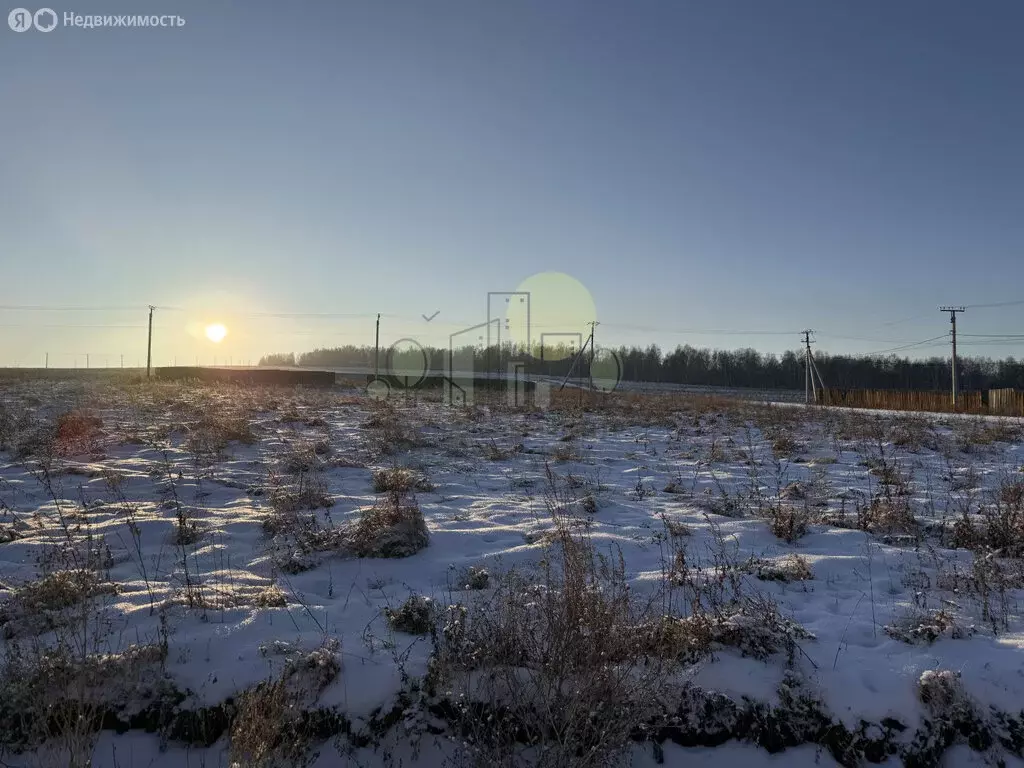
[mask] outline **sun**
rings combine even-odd
[[[227,336],[227,330],[225,326],[221,324],[210,324],[205,329],[205,336],[211,341],[215,343],[219,343]]]

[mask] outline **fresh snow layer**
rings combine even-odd
[[[913,726],[922,710],[915,684],[930,669],[959,670],[968,693],[983,704],[1018,712],[1024,699],[1024,635],[1020,619],[1021,589],[1010,590],[1005,603],[1007,626],[994,629],[975,594],[938,589],[939,575],[970,572],[972,553],[928,543],[916,546],[856,530],[813,523],[807,535],[790,545],[773,535],[750,501],[741,519],[708,512],[725,497],[759,493],[768,505],[781,489],[794,482],[817,489],[820,514],[850,512],[882,489],[867,466],[880,452],[906,475],[914,508],[925,523],[954,516],[965,498],[981,498],[1024,469],[1024,446],[1003,442],[957,450],[955,422],[937,417],[919,420],[947,451],[832,438],[816,411],[791,422],[797,449],[777,463],[763,430],[716,414],[679,416],[674,423],[646,424],[641,412],[636,418],[476,410],[471,420],[438,404],[397,401],[399,420],[418,436],[419,446],[390,455],[378,454],[366,424],[374,404],[357,396],[275,396],[277,407],[253,414],[254,444],[230,443],[217,460],[196,460],[172,403],[144,408],[127,396],[91,393],[89,410],[103,421],[101,444],[92,455],[71,455],[53,484],[58,503],[69,510],[86,504],[93,535],[102,538],[113,557],[108,576],[119,588],[110,605],[110,651],[159,637],[159,614],[150,605],[180,596],[186,576],[174,538],[176,508],[169,502],[168,465],[178,497],[201,527],[199,540],[188,552],[189,577],[226,605],[201,611],[180,606],[170,612],[168,672],[179,688],[193,692],[190,705],[217,704],[280,671],[283,644],[310,651],[328,636],[340,641],[341,675],[321,696],[319,705],[338,707],[356,722],[392,705],[406,675],[425,674],[430,640],[390,631],[382,612],[416,593],[443,602],[465,599],[457,575],[471,565],[496,573],[537,563],[545,548],[536,535],[550,526],[544,499],[546,461],[561,480],[573,476],[598,502],[590,530],[597,547],[621,549],[630,582],[639,594],[661,582],[665,560],[663,515],[689,528],[689,557],[710,567],[715,550],[724,545],[736,560],[801,554],[812,567],[813,580],[787,583],[745,577],[747,590],[767,595],[817,639],[802,641],[795,663],[831,711],[849,724],[894,716]],[[268,475],[290,449],[327,439],[330,459],[321,472],[334,506],[316,513],[324,524],[340,525],[376,502],[371,470],[403,464],[426,476],[435,488],[415,494],[430,531],[429,547],[406,559],[365,559],[325,553],[310,570],[289,575],[274,568],[277,552],[261,526],[269,507]],[[55,539],[55,502],[26,463],[0,453],[0,520],[21,524],[21,538],[0,545],[0,598],[40,575],[39,557]],[[692,681],[705,689],[772,702],[786,668],[783,660],[757,661],[726,649],[694,667]],[[223,744],[202,751],[173,745],[161,752],[153,735],[102,733],[94,766],[227,765]],[[808,746],[772,756],[752,746],[732,743],[713,749],[685,749],[665,744],[666,763],[689,766],[831,765],[831,757]],[[884,626],[904,620],[918,608],[949,610],[974,631],[971,637],[911,645],[889,637]],[[122,494],[137,512],[141,558],[104,472],[123,475]],[[52,387],[39,393],[39,413],[86,402],[75,388]],[[286,608],[257,607],[243,597],[265,589],[275,581],[286,597]],[[973,752],[961,747],[947,756],[948,765],[972,765]],[[326,745],[316,766],[336,765],[337,755]],[[650,748],[636,747],[636,765],[648,765]],[[375,765],[374,750],[362,750],[359,764]],[[564,445],[576,454],[563,461],[551,458]],[[22,402],[24,392],[7,391],[7,403]],[[487,457],[492,446],[507,453],[497,460]],[[153,438],[154,430],[169,424],[173,431]],[[126,434],[145,435],[137,444],[123,439]],[[174,398],[188,400],[189,391],[175,389]],[[752,451],[757,462],[756,477],[747,458]],[[685,492],[663,492],[671,481]],[[146,444],[165,437],[162,450]]]

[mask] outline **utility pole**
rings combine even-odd
[[[952,351],[952,403],[954,411],[957,409],[957,358],[956,335],[956,315],[965,311],[965,306],[942,306],[939,311],[950,312]]]
[[[123,370],[124,366],[124,357],[122,353],[120,356],[120,366]]]
[[[813,392],[813,402],[818,403],[818,389],[815,382],[815,376],[816,368],[810,346],[812,342],[810,337],[813,331],[809,329],[802,332],[805,349],[805,403],[810,403]],[[822,389],[825,387],[822,382]]]
[[[89,361],[90,357],[88,352],[85,356],[86,358],[86,369],[89,369],[90,365]]]
[[[593,369],[595,357],[595,345],[594,338],[596,326],[600,324],[596,321],[590,321],[591,332],[589,341],[590,349],[589,382],[589,387],[592,392],[594,388],[593,381]]]
[[[45,368],[48,369],[49,354],[48,351],[45,355]]]
[[[148,337],[147,350],[147,378],[151,378],[151,363],[152,341],[152,334],[153,312],[155,308],[152,304],[149,308]]]
[[[375,367],[374,378],[375,380],[379,379],[379,341],[380,319],[381,316],[378,312],[376,322],[375,349]]]
[[[591,327],[591,333],[583,343],[579,351],[574,353],[569,369],[560,386],[559,391],[563,390],[566,384],[576,369],[576,367],[582,359],[589,346],[591,348],[590,365],[591,371],[589,376],[591,389],[593,389],[593,380],[592,371],[594,359],[593,343],[594,341],[594,327],[600,323],[593,321],[588,323]],[[582,399],[582,385],[580,389]]]

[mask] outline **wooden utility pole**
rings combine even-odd
[[[152,304],[149,308],[148,335],[147,350],[147,378],[150,378],[151,374],[151,364],[152,342],[152,334],[153,312],[155,308]]]
[[[956,315],[965,311],[965,306],[942,306],[939,311],[950,312],[952,351],[952,403],[954,411],[957,409],[957,393],[958,389],[957,382],[958,378],[957,365],[956,324]]]
[[[803,331],[803,339],[805,346],[805,403],[810,404],[812,389],[814,386],[814,381],[811,368],[811,361],[810,334],[814,331],[808,330]],[[817,392],[815,387],[814,392],[814,400],[817,401]]]
[[[375,351],[375,369],[374,378],[376,381],[379,377],[379,339],[380,319],[380,315],[378,312],[376,322]]]
[[[595,357],[595,342],[594,337],[596,325],[600,324],[596,321],[590,322],[591,332],[589,341],[590,349],[589,381],[589,387],[592,392],[594,388],[593,381],[593,369]]]
[[[592,346],[594,341],[594,327],[599,324],[595,320],[588,324],[591,326],[591,333],[583,344],[578,352],[576,352],[571,362],[569,369],[560,386],[559,391],[563,390],[566,384],[571,377],[587,349],[591,346],[590,364],[591,362],[590,386],[593,390],[592,366],[593,368],[594,355]]]
[[[825,385],[816,364],[811,349],[813,330],[806,330],[802,333],[805,347],[805,402],[810,403],[812,394],[814,403],[824,402],[825,390]],[[817,395],[820,389],[822,398]]]

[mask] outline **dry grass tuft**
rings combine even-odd
[[[128,718],[149,704],[173,699],[176,692],[164,669],[168,646],[165,642],[129,646],[118,653],[81,653],[63,644],[52,648],[14,644],[8,646],[0,674],[4,695],[0,700],[0,752],[7,748],[17,751],[38,747],[37,755],[45,765],[62,765],[71,768],[88,768],[92,763],[95,735],[104,712]]]
[[[36,635],[67,623],[67,611],[94,597],[116,594],[116,585],[101,581],[94,571],[83,569],[52,572],[35,581],[27,583],[0,604],[0,630],[6,638],[28,634]]]
[[[54,437],[54,443],[57,455],[68,456],[92,453],[98,451],[103,423],[102,419],[86,411],[75,410],[60,415],[56,422]]]
[[[810,514],[804,509],[786,505],[772,509],[769,518],[769,526],[773,534],[780,539],[791,544],[803,537],[807,532],[810,519]]]
[[[198,455],[219,455],[233,442],[250,445],[257,441],[257,436],[247,414],[220,410],[211,412],[204,412],[200,418],[188,428],[186,443],[189,450]]]
[[[589,492],[584,495],[580,501],[581,510],[588,515],[595,515],[598,511],[598,503],[595,496]]]
[[[544,766],[604,766],[614,764],[624,754],[635,728],[657,716],[659,695],[668,688],[675,661],[648,656],[636,643],[637,628],[657,615],[651,605],[636,600],[629,591],[621,557],[597,555],[589,541],[560,517],[558,527],[536,585],[514,573],[504,576],[490,593],[466,606],[452,606],[443,617],[427,684],[454,704],[465,757],[477,764],[490,761],[502,765],[516,765],[523,745],[545,745],[521,763]]]
[[[429,542],[429,532],[423,515],[414,499],[392,491],[372,507],[363,511],[358,518],[346,531],[346,539],[349,547],[360,557],[385,558],[398,558],[409,557],[427,546]]]
[[[748,599],[737,603],[724,605],[720,611],[695,613],[686,617],[663,617],[658,621],[640,626],[641,632],[636,638],[637,646],[645,652],[690,663],[697,661],[720,649],[733,648],[742,655],[764,661],[781,652],[792,659],[797,651],[799,641],[813,639],[813,635],[799,625],[782,615],[775,604],[767,600]]]
[[[1022,430],[1019,425],[1008,421],[984,419],[960,419],[951,424],[956,446],[961,452],[970,453],[976,448],[980,447],[987,448],[997,443],[1008,443],[1019,442],[1022,437]]]
[[[414,635],[427,635],[434,624],[436,609],[432,599],[419,595],[412,595],[396,610],[385,608],[385,615],[391,628],[396,631]]]
[[[779,435],[772,439],[771,447],[774,455],[779,458],[790,457],[796,454],[800,449],[800,444],[789,435]]]
[[[813,573],[809,563],[806,558],[800,555],[787,555],[780,558],[759,563],[756,567],[756,577],[765,581],[776,581],[788,583],[813,579]]]
[[[663,514],[661,520],[670,538],[678,538],[690,536],[692,532],[686,524],[680,521]]]
[[[878,496],[873,499],[869,505],[859,507],[857,511],[857,528],[871,533],[891,536],[896,535],[917,535],[919,531],[919,524],[913,512],[909,499],[902,497],[892,497]]]
[[[945,610],[939,610],[926,613],[912,613],[889,625],[885,626],[885,632],[891,637],[907,644],[932,643],[942,637],[961,639],[970,637],[975,631],[973,626],[963,626],[957,622],[954,615]]]
[[[471,566],[461,572],[456,580],[456,588],[464,590],[482,590],[487,589],[490,585],[491,575],[488,570],[480,566]]]
[[[281,608],[286,607],[287,603],[285,594],[280,588],[275,585],[271,585],[257,594],[254,598],[253,602],[256,607],[263,608]]]
[[[395,493],[404,494],[413,491],[429,492],[434,490],[434,485],[426,478],[408,469],[394,467],[374,470],[372,474],[374,493]]]
[[[364,423],[363,427],[372,433],[373,449],[377,454],[385,455],[394,453],[414,447],[420,443],[417,433],[410,424],[411,420],[408,413],[400,413],[391,401],[374,401],[372,406],[373,410],[369,419]]]
[[[566,462],[575,461],[580,458],[578,451],[571,444],[565,443],[559,443],[550,449],[549,454],[552,460],[560,462]]]
[[[308,654],[289,661],[278,678],[262,682],[238,696],[236,714],[230,729],[229,764],[234,768],[281,768],[285,766],[305,766],[310,759],[311,737],[302,724],[302,712],[312,706],[322,693],[340,674],[341,666],[337,658],[338,645],[336,640]]]
[[[285,572],[294,574],[307,570],[315,565],[314,553],[335,550],[341,546],[343,535],[340,530],[329,525],[322,525],[316,513],[317,509],[329,509],[334,503],[333,497],[328,493],[326,482],[318,471],[301,473],[288,480],[271,474],[270,482],[271,490],[269,496],[271,511],[264,519],[262,524],[264,532],[273,540],[276,551],[275,562]]]
[[[273,509],[276,514],[286,516],[302,511],[310,511],[333,506],[334,500],[329,492],[327,483],[321,474],[314,472],[302,472],[291,482],[285,482],[282,478],[271,476],[271,491],[269,497]]]
[[[504,461],[524,451],[524,446],[521,442],[513,444],[510,448],[504,448],[500,446],[492,439],[485,445],[483,449],[485,457],[492,461]]]
[[[960,673],[950,670],[927,670],[919,678],[917,691],[919,699],[931,716],[942,719],[960,719],[972,710],[973,706],[960,678]]]

